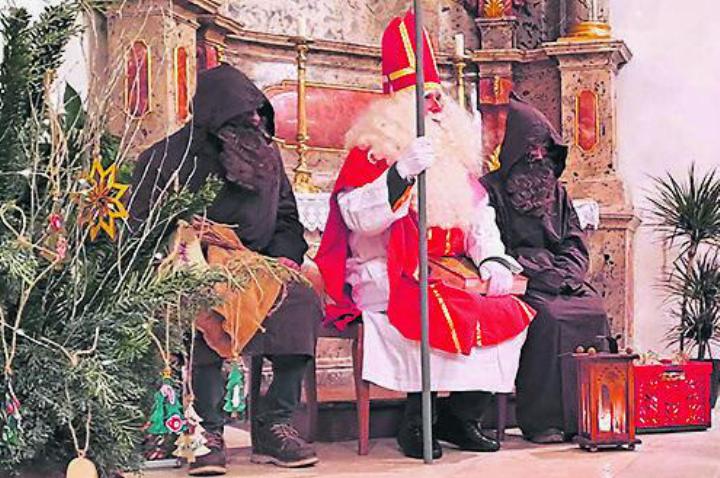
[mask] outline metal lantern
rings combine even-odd
[[[633,360],[639,356],[630,354],[596,353],[577,353],[573,354],[577,366],[578,404],[578,434],[576,439],[581,448],[591,451],[596,451],[600,448],[625,448],[633,450],[640,440],[636,439],[634,388],[634,375]]]

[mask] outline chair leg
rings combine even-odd
[[[369,394],[370,386],[369,382],[362,379],[362,369],[364,350],[363,332],[362,323],[358,327],[358,336],[353,342],[353,372],[355,383],[357,408],[358,430],[358,455],[367,455],[369,452],[369,437],[370,415],[370,398]]]
[[[316,377],[316,362],[314,356],[309,362],[305,378],[305,392],[307,405],[308,421],[308,442],[314,442],[317,436],[318,416],[317,382]]]
[[[504,393],[496,393],[497,411],[497,440],[502,442],[505,438],[505,429],[507,421],[508,394]]]

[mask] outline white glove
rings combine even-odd
[[[512,289],[513,281],[513,274],[507,267],[497,262],[490,261],[484,263],[480,268],[480,272],[482,280],[489,280],[487,295],[489,297],[494,297],[508,295]]]
[[[396,163],[396,170],[403,179],[413,178],[431,166],[435,160],[435,157],[431,140],[426,137],[417,137],[412,142],[402,154]]]

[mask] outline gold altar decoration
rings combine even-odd
[[[464,70],[467,65],[468,64],[464,61],[465,57],[461,57],[459,58],[454,58],[454,64],[456,69],[457,81],[457,98],[458,102],[463,108],[467,107],[466,103],[465,90],[464,74]]]
[[[485,0],[483,6],[483,12],[485,18],[499,18],[503,16],[506,8],[504,0]]]
[[[567,36],[559,39],[559,41],[567,41],[565,42],[579,41],[606,40],[611,38],[611,28],[609,23],[602,21],[597,0],[590,0],[590,6],[589,17],[583,21],[571,26],[567,32]]]
[[[559,39],[566,41],[584,41],[610,39],[611,37],[611,28],[609,24],[601,22],[591,21],[584,21],[572,27],[569,32],[569,36]]]
[[[296,148],[298,155],[298,163],[294,170],[293,184],[295,192],[308,193],[318,192],[319,188],[312,184],[312,173],[307,164],[308,142],[309,138],[307,130],[306,92],[307,81],[306,76],[307,54],[309,50],[312,40],[305,36],[305,28],[301,26],[298,36],[292,37],[291,40],[295,45],[297,53],[297,142]]]

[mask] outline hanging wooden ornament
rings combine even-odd
[[[206,447],[207,440],[204,435],[204,429],[201,424],[202,419],[195,410],[192,401],[190,401],[184,411],[188,426],[188,429],[184,436],[187,437],[186,441],[179,441],[176,452],[180,452],[180,445],[187,445],[187,451],[185,457],[189,463],[194,462],[197,457],[210,453],[210,449]]]
[[[87,458],[87,454],[90,444],[90,429],[92,417],[92,412],[88,409],[87,416],[85,423],[85,443],[81,449],[77,433],[71,419],[68,421],[68,425],[77,455],[68,465],[66,472],[66,478],[98,478],[98,474],[96,466],[91,460]],[[66,395],[69,399],[69,392],[66,384]]]
[[[14,393],[11,382],[8,379],[4,400],[0,407],[0,428],[1,430],[0,437],[3,443],[10,446],[15,446],[21,443],[21,423],[22,417],[20,413],[20,403]]]
[[[210,449],[206,447],[207,440],[204,435],[204,429],[201,425],[202,419],[196,411],[194,407],[194,396],[192,382],[192,370],[196,329],[193,324],[191,331],[190,352],[189,357],[185,356],[185,365],[182,369],[183,393],[183,402],[185,406],[183,411],[186,423],[186,430],[183,434],[179,436],[175,442],[176,448],[173,453],[174,456],[185,459],[187,463],[194,463],[199,456],[210,454]]]
[[[163,380],[161,386],[154,396],[154,404],[149,418],[150,426],[147,432],[154,435],[161,435],[171,433],[178,434],[187,430],[187,423],[184,416],[178,395],[174,389],[169,368],[163,372]]]
[[[84,456],[79,456],[72,460],[69,464],[66,471],[66,478],[98,478],[98,472],[93,462]]]

